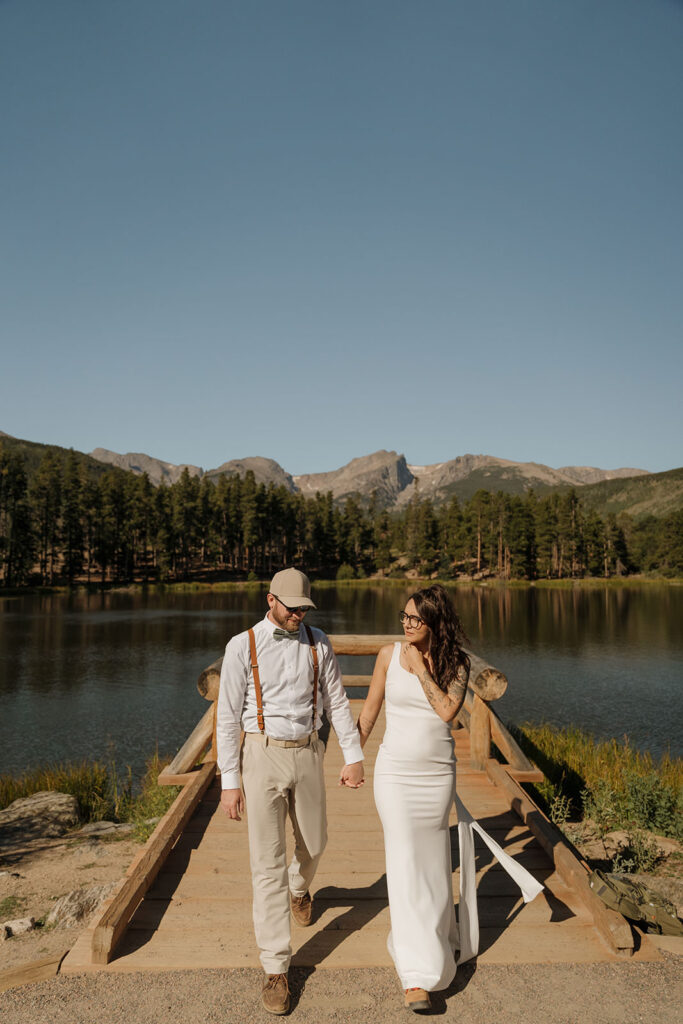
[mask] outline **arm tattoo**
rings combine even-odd
[[[449,710],[450,701],[447,695],[443,693],[432,678],[427,669],[424,669],[418,677],[426,697],[433,708],[438,714],[438,708]]]
[[[450,683],[447,694],[441,690],[425,668],[418,677],[428,701],[437,713],[439,708],[450,712],[454,704],[459,712],[464,700],[467,685],[468,675],[460,665],[457,671],[456,678]]]

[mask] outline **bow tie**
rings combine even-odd
[[[273,632],[273,636],[277,639],[285,638],[299,640],[299,630],[291,632],[285,630],[280,628],[276,628]]]

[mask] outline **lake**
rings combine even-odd
[[[0,772],[19,772],[41,763],[97,757],[131,765],[136,776],[157,743],[161,753],[175,753],[207,706],[196,690],[198,672],[222,654],[227,638],[254,623],[265,611],[265,586],[262,591],[163,593],[152,591],[0,597]],[[505,721],[546,721],[559,725],[575,724],[601,737],[628,737],[632,745],[658,756],[667,749],[681,756],[681,690],[683,658],[683,587],[646,585],[563,589],[458,587],[453,593],[473,650],[508,675],[509,691],[494,707]],[[398,615],[411,588],[365,586],[313,589],[318,609],[308,620],[331,633],[398,633]],[[342,669],[353,674],[370,673],[374,659],[342,658]]]

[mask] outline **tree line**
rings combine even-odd
[[[48,450],[35,472],[28,475],[23,455],[0,446],[0,586],[8,587],[83,582],[102,584],[188,579],[215,575],[266,577],[284,565],[295,564],[321,577],[354,578],[378,572],[399,577],[409,569],[446,578],[491,576],[502,579],[609,577],[644,571],[670,576],[683,575],[683,511],[637,520],[625,515],[604,517],[584,508],[576,490],[539,495],[531,491],[522,497],[480,490],[464,503],[455,497],[437,506],[416,491],[410,503],[400,510],[386,510],[373,495],[368,503],[352,497],[337,505],[329,492],[308,499],[281,486],[257,484],[252,473],[210,479],[191,477],[186,469],[176,484],[153,486],[148,478],[112,466],[96,477],[69,452],[64,456]]]

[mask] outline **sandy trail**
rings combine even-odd
[[[641,1021],[679,1024],[683,991],[683,959],[665,953],[663,963],[581,965],[464,966],[450,991],[436,998],[432,1015],[473,1024],[576,1024],[634,1024]],[[261,973],[255,970],[205,971],[153,974],[64,976],[0,994],[0,1018],[8,1024],[151,1024],[174,1021],[190,1024],[228,1024],[272,1019],[260,1006]],[[394,972],[388,969],[292,971],[294,1006],[290,1016],[303,1024],[338,1020],[352,1024],[377,1024],[412,1019],[404,1008]]]

